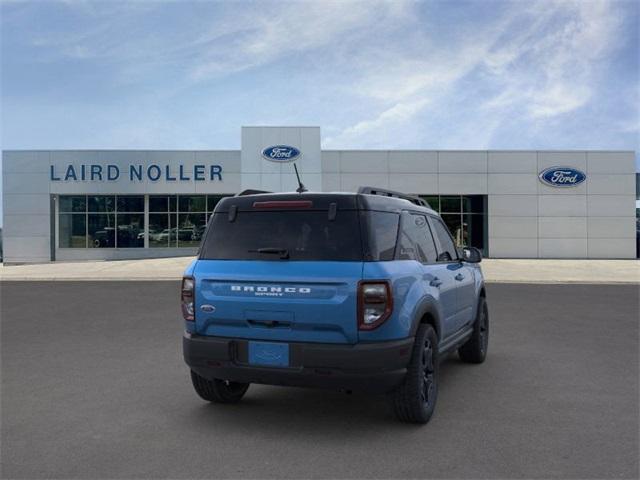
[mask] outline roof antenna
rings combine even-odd
[[[294,167],[297,179],[299,185],[297,189],[296,190],[297,193],[303,193],[308,191],[307,189],[301,181],[300,178],[297,167],[297,166],[294,162]]]

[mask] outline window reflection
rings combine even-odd
[[[464,195],[452,196],[425,195],[420,197],[426,200],[432,208],[439,213],[449,229],[458,246],[473,246],[479,248],[486,256],[487,250],[487,195]]]
[[[178,221],[178,247],[198,247],[206,226],[206,214],[204,213],[179,214]]]
[[[59,246],[62,248],[86,248],[86,216],[83,212],[79,214],[61,214],[59,217]]]
[[[145,244],[145,195],[60,195],[58,199],[58,243],[60,248],[143,248]],[[152,248],[197,247],[202,239],[208,218],[219,201],[227,195],[148,195],[148,246]]]
[[[93,248],[115,248],[115,214],[99,214],[91,213],[87,215],[88,247]]]

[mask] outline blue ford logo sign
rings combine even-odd
[[[290,162],[295,160],[301,156],[301,151],[295,147],[284,145],[274,145],[266,148],[262,150],[262,156],[270,161],[283,163]]]
[[[580,184],[586,180],[586,174],[579,170],[569,167],[551,167],[542,171],[539,175],[540,180],[546,184],[555,187],[573,187]]]

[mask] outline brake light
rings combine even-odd
[[[194,290],[195,282],[194,278],[190,277],[185,277],[182,279],[181,296],[181,301],[182,313],[185,321],[195,321],[194,312]]]
[[[259,201],[253,203],[253,208],[261,209],[280,208],[310,208],[313,206],[313,202],[309,200],[289,200],[285,201]]]
[[[372,330],[378,327],[391,316],[393,308],[393,300],[390,285],[388,281],[368,281],[359,283],[358,292],[358,328],[361,330]]]

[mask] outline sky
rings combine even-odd
[[[1,50],[1,106],[0,149],[239,149],[241,125],[320,125],[323,149],[611,149],[640,150],[640,1],[402,1],[179,1],[28,1],[0,0]]]

